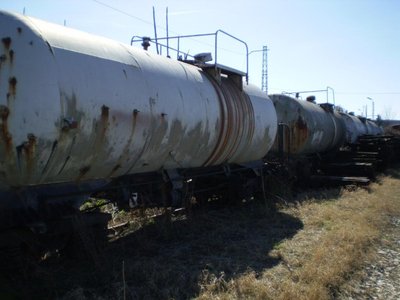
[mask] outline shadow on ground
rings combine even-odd
[[[391,168],[385,171],[385,174],[391,177],[396,179],[400,179],[400,164],[396,164],[396,165],[391,166]]]
[[[185,299],[192,298],[199,294],[202,284],[225,282],[251,271],[257,274],[279,263],[279,259],[270,257],[268,253],[279,242],[292,236],[303,227],[300,220],[284,213],[267,211],[262,204],[254,202],[234,207],[217,207],[192,213],[188,219],[183,215],[171,222],[164,216],[150,220],[147,225],[138,230],[131,232],[102,248],[97,247],[88,254],[80,255],[76,258],[59,258],[41,265],[25,280],[25,285],[20,281],[11,283],[11,294],[16,295],[15,299],[21,298],[76,299],[146,299]],[[88,248],[86,244],[81,247]]]

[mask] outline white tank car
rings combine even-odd
[[[264,157],[274,143],[277,126],[276,114],[271,100],[257,88],[244,84],[243,91],[227,77],[219,83],[200,68],[195,66],[156,55],[107,39],[17,14],[0,12],[0,184],[3,190],[14,187],[114,178],[122,175],[155,171],[162,169],[187,168],[217,165],[224,163],[241,163],[254,161]]]

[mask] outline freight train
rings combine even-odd
[[[331,104],[320,105],[282,95],[267,96],[263,91],[244,80],[245,73],[219,64],[208,63],[197,57],[192,60],[176,60],[100,37],[14,13],[0,12],[0,229],[18,226],[47,228],[49,224],[79,210],[79,206],[93,193],[107,193],[132,207],[139,204],[180,206],[188,195],[195,195],[196,201],[206,201],[213,196],[244,197],[254,193],[268,168],[267,156],[270,152],[294,156],[333,152],[347,144],[355,144],[359,136],[381,134],[382,130],[371,121],[335,111]]]

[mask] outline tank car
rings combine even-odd
[[[40,208],[42,199],[76,199],[79,203],[83,198],[70,196],[77,194],[87,194],[122,176],[168,170],[198,168],[228,164],[237,164],[261,160],[272,146],[277,128],[276,114],[271,100],[257,88],[231,79],[230,72],[217,78],[200,67],[160,56],[107,39],[29,17],[2,11],[0,15],[0,37],[2,44],[0,48],[0,165],[1,211],[3,215],[9,207],[25,206],[27,210]]]
[[[368,130],[365,123],[366,120],[362,118],[358,117],[353,114],[341,113],[341,115],[344,121],[346,130],[346,142],[349,144],[355,144],[359,136],[363,135],[368,134]]]
[[[348,144],[354,144],[357,142],[358,138],[364,135],[382,135],[384,130],[374,122],[363,117],[356,116],[352,113],[340,113],[344,121],[346,130],[346,137],[345,142]]]
[[[370,135],[382,135],[384,132],[383,128],[379,126],[374,122],[368,119],[366,119],[365,122],[365,124],[367,128],[367,134]]]
[[[294,155],[304,155],[321,153],[337,149],[341,146],[345,138],[345,126],[342,117],[338,113],[334,111],[332,106],[328,104],[320,105],[314,103],[312,98],[309,101],[297,99],[286,95],[276,94],[270,96],[274,104],[277,114],[279,124],[282,131],[278,134],[273,147],[274,152],[282,151]]]

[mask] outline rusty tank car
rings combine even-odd
[[[272,102],[261,90],[242,81],[242,75],[215,65],[211,67],[220,76],[214,76],[204,68],[157,55],[107,39],[14,13],[0,12],[0,127],[0,186],[2,195],[0,207],[25,205],[27,210],[39,208],[41,199],[57,198],[65,200],[65,195],[89,192],[107,184],[117,178],[135,174],[146,174],[163,170],[199,168],[252,162],[262,159],[272,146],[277,128],[276,114]]]
[[[274,104],[278,118],[278,122],[281,129],[277,137],[273,148],[274,152],[281,151],[295,155],[303,155],[327,152],[338,148],[342,145],[345,138],[345,126],[342,118],[333,108],[330,104],[325,104],[319,105],[309,101],[297,99],[286,95],[276,94],[270,96]]]
[[[279,158],[287,167],[288,177],[294,181],[308,184],[312,179],[319,184],[324,184],[329,182],[340,183],[355,183],[364,184],[369,182],[369,177],[374,177],[375,171],[384,168],[396,150],[391,140],[382,135],[382,129],[370,120],[345,113],[336,111],[333,104],[327,103],[319,104],[315,103],[315,97],[311,96],[305,100],[290,97],[286,95],[271,95],[278,117],[278,133],[270,157],[274,159]]]
[[[355,116],[353,114],[341,113],[341,115],[344,121],[346,129],[346,142],[349,144],[355,144],[359,136],[368,134],[368,129],[366,125],[366,119]]]
[[[247,83],[247,73],[218,64],[201,60],[211,56],[205,52],[191,60],[177,60],[146,52],[150,38],[143,39],[142,49],[21,15],[4,12],[0,14],[0,229],[21,225],[29,227],[47,222],[75,212],[82,202],[95,192],[110,193],[112,198],[134,207],[141,203],[163,205],[180,206],[190,190],[198,202],[214,198],[233,198],[246,199],[260,190],[264,172],[270,172],[267,153],[277,152],[308,158],[296,165],[295,169],[310,170],[308,157],[328,153],[334,153],[343,145],[356,143],[359,137],[380,134],[382,130],[372,122],[336,112],[330,103],[320,105],[282,95],[268,96],[258,88]]]
[[[360,136],[367,135],[383,135],[383,128],[379,126],[374,122],[364,117],[359,116],[355,116],[351,113],[347,114],[348,113],[340,113],[345,123],[346,131],[346,142],[349,144],[354,144]]]
[[[367,134],[370,135],[382,135],[384,132],[383,128],[379,126],[374,122],[368,119],[366,119],[365,122],[367,129]]]

